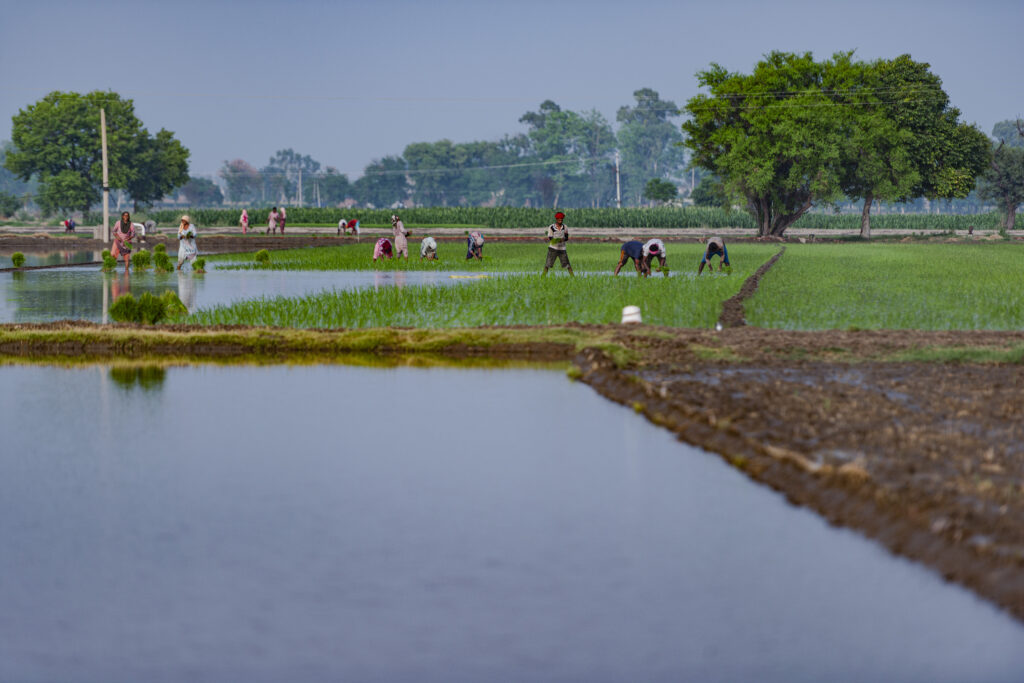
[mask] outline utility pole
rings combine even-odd
[[[105,118],[105,109],[101,107],[100,112],[101,142],[102,166],[103,215],[103,222],[101,234],[102,238],[105,243],[109,243],[110,239],[109,212],[109,194],[108,163],[107,142]]]
[[[303,195],[302,174],[302,170],[301,166],[298,170],[298,203],[299,207],[303,207]]]
[[[620,175],[619,166],[619,153],[616,149],[615,158],[615,166],[616,188],[616,204],[617,208],[621,209]]]

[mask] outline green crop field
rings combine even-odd
[[[839,329],[1024,330],[1024,290],[1021,285],[1024,268],[1024,245],[1003,242],[990,244],[901,244],[791,245],[763,279],[755,296],[744,304],[748,323],[763,327],[800,330]]]
[[[600,323],[619,322],[624,305],[639,305],[646,323],[682,327],[711,327],[720,315],[722,301],[736,293],[744,280],[777,251],[776,245],[738,244],[730,250],[733,274],[695,275],[700,256],[699,248],[673,265],[673,245],[669,245],[669,265],[674,266],[672,277],[611,277],[611,272],[617,260],[618,246],[588,244],[570,252],[582,275],[573,279],[559,272],[542,279],[537,273],[543,265],[544,245],[497,244],[483,267],[495,273],[486,279],[447,286],[423,286],[328,292],[297,298],[260,299],[199,311],[188,319],[194,324],[233,324],[331,328],[392,326],[437,328],[488,325],[539,325],[572,322]],[[294,250],[300,258],[322,250]],[[532,274],[515,274],[506,272],[528,270]],[[418,259],[408,265],[421,267]],[[461,259],[454,267],[466,265]]]

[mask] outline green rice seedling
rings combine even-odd
[[[194,260],[192,266],[194,272],[199,273],[205,273],[206,259],[201,257]]]
[[[166,245],[163,243],[157,243],[153,248],[154,254],[162,253],[166,255]]]
[[[174,265],[166,253],[166,251],[160,251],[154,250],[153,260],[155,269],[158,272],[169,272],[174,269]]]
[[[112,319],[118,322],[138,322],[138,302],[134,296],[129,292],[119,297],[110,308],[110,315]]]
[[[749,324],[784,329],[831,329],[1024,330],[1024,292],[1017,285],[1024,262],[1024,245],[997,242],[984,244],[930,244],[910,243],[888,244],[791,245],[762,280],[755,296],[744,305]]]
[[[23,253],[19,252],[14,252],[11,256],[12,265],[16,268],[21,268],[25,262],[26,258]]]
[[[162,319],[170,320],[174,320],[182,318],[188,314],[188,310],[175,292],[171,290],[165,290],[160,297],[160,301],[163,307]]]
[[[109,249],[103,249],[101,253],[101,259],[105,261],[107,258],[112,256],[112,255]]]
[[[150,267],[152,264],[152,255],[147,249],[141,249],[131,256],[131,263],[134,268],[139,269],[144,269]]]
[[[256,252],[255,257],[256,263],[262,265],[266,265],[270,263],[270,254],[268,250],[263,249]]]
[[[158,297],[149,292],[145,292],[137,299],[130,293],[125,294],[118,298],[110,308],[111,318],[119,322],[125,322],[153,324],[169,319],[181,319],[188,311],[175,292],[168,290]]]
[[[102,269],[107,271],[116,269],[117,265],[117,260],[109,252],[105,252],[105,254],[103,257],[103,264]]]

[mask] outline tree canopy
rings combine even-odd
[[[102,158],[100,128],[100,108],[104,109],[107,128],[109,183],[111,188],[137,191],[136,201],[149,202],[186,181],[188,151],[168,131],[162,130],[152,137],[135,115],[133,102],[112,92],[95,91],[87,94],[55,91],[13,116],[12,138],[13,146],[6,155],[5,166],[24,181],[36,175],[40,184],[38,203],[47,212],[65,209],[80,209],[84,211],[99,200],[102,187]]]

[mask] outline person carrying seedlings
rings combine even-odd
[[[130,265],[131,241],[136,234],[128,211],[122,213],[120,218],[114,225],[113,235],[114,243],[111,250],[111,255],[116,260],[119,256],[124,259],[125,270],[127,271]]]
[[[373,255],[373,261],[376,262],[378,258],[382,259],[386,258],[390,260],[393,256],[392,244],[388,239],[383,237],[378,239],[375,245]]]
[[[558,211],[555,215],[555,223],[548,226],[546,233],[548,244],[547,254],[542,276],[546,275],[548,271],[554,264],[556,258],[560,261],[561,267],[567,269],[571,277],[574,274],[567,255],[566,246],[569,236],[567,229],[564,225],[564,213]]]
[[[280,229],[280,233],[283,235],[285,231],[286,220],[287,218],[286,209],[283,205],[278,212],[278,225]]]
[[[710,262],[711,258],[717,255],[720,259],[719,272],[723,271],[725,266],[731,265],[729,259],[727,250],[722,237],[718,236],[700,238],[701,241],[707,245],[699,267],[698,274],[699,276],[707,263],[710,274],[713,270],[713,266]]]
[[[276,206],[271,209],[269,214],[268,221],[268,229],[265,234],[271,234],[276,233],[277,228],[278,224],[278,212]]]
[[[421,260],[425,259],[428,260],[437,260],[437,244],[434,238],[428,236],[423,238],[420,248]]]
[[[658,270],[661,270],[667,278],[669,272],[666,265],[667,259],[665,253],[665,246],[661,239],[655,238],[646,242],[643,246],[643,253],[644,261],[648,275],[652,273],[651,266],[652,261],[657,258],[659,262]]]
[[[638,275],[647,276],[649,273],[644,257],[644,244],[637,240],[631,240],[622,245],[620,249],[620,258],[616,266],[613,274],[617,276],[627,259],[631,259]]]
[[[243,209],[240,218],[240,224],[244,236],[247,232],[249,225],[249,219],[247,209]]]
[[[403,256],[407,261],[408,257],[408,249],[407,236],[412,234],[406,228],[398,215],[392,215],[391,218],[393,228],[394,240],[394,248],[395,256]]]
[[[183,215],[180,220],[178,231],[179,244],[177,270],[181,270],[183,264],[187,259],[190,263],[194,263],[198,255],[195,239],[196,235],[196,231],[194,227],[190,222],[190,217],[187,215]]]
[[[474,257],[482,261],[482,250],[485,242],[483,235],[478,231],[473,231],[469,233],[467,240],[467,249],[466,260],[470,260]]]

